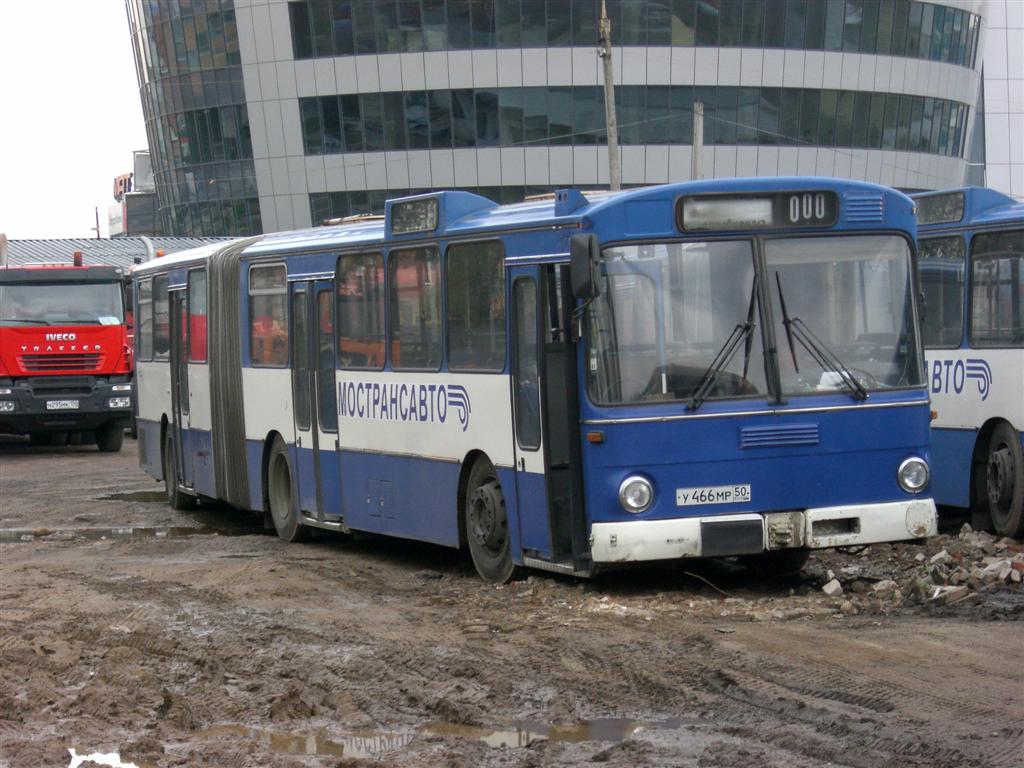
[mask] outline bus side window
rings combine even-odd
[[[539,448],[541,436],[538,343],[538,312],[535,282],[531,277],[515,280],[514,287],[516,352],[515,357],[515,411],[517,440],[521,448],[532,450]]]
[[[168,360],[170,343],[169,330],[169,316],[168,278],[165,274],[155,277],[153,281],[153,359]]]
[[[1024,346],[1024,230],[977,234],[971,244],[971,343],[980,346]]]
[[[393,368],[408,370],[436,370],[440,367],[442,345],[440,307],[440,266],[437,248],[431,246],[422,248],[395,250],[390,253],[388,267],[391,347]]]
[[[138,282],[138,298],[136,315],[137,335],[137,355],[139,360],[151,360],[153,356],[153,322],[152,279],[145,279]]]
[[[287,275],[283,263],[265,266],[252,266],[249,275],[249,319],[250,357],[254,366],[271,367],[287,366],[288,356]]]
[[[482,371],[500,371],[504,369],[506,344],[505,333],[505,290],[503,249],[498,241],[451,246],[447,253],[447,321],[449,366],[453,370]]]
[[[382,369],[385,361],[385,297],[383,256],[379,253],[369,254],[347,254],[339,257],[336,275],[336,317],[338,364],[342,369]]]
[[[189,362],[207,362],[207,282],[205,270],[194,270],[189,272],[188,279],[188,328],[189,350],[188,358]]]
[[[962,236],[956,236],[921,239],[919,246],[919,278],[923,295],[922,308],[922,339],[925,347],[955,347],[959,345],[963,334],[963,301],[965,248]]]

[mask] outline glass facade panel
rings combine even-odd
[[[218,3],[179,3],[168,5],[128,0],[128,14],[138,70],[149,146],[152,152],[161,230],[171,234],[201,236],[257,234],[262,230],[255,193],[255,175],[234,12]],[[328,55],[333,47],[321,34],[323,8],[301,3],[288,6],[296,56]],[[302,114],[304,132],[311,136],[319,133],[311,114]]]
[[[614,45],[739,46],[861,52],[927,58],[971,67],[979,19],[977,15],[919,0],[724,0],[611,0],[607,3]],[[595,44],[599,7],[597,0],[302,0],[288,3],[293,51],[296,59],[378,53],[544,46],[591,46]],[[195,26],[190,16],[172,19],[171,40],[182,41],[182,52],[194,52],[213,61],[224,57],[221,29],[228,29],[226,14],[195,15]]]
[[[697,98],[705,103],[705,142],[709,145],[789,144],[896,149],[960,156],[963,151],[967,106],[937,99],[851,91],[802,89],[668,86],[619,86],[616,92],[621,145],[691,144],[692,137],[692,103]],[[307,155],[360,151],[536,145],[583,146],[606,143],[603,89],[597,86],[438,90],[300,98],[304,146]]]

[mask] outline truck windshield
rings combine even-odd
[[[883,235],[773,239],[763,241],[766,272],[760,273],[751,239],[616,246],[603,251],[601,294],[588,305],[586,374],[589,399],[601,405],[665,400],[682,401],[693,410],[706,400],[769,396],[770,390],[764,351],[763,317],[773,324],[781,380],[779,389],[784,396],[820,392],[845,392],[861,400],[872,390],[922,385],[922,372],[913,312],[909,246],[901,237]]]
[[[914,321],[909,246],[905,240],[894,235],[775,239],[765,241],[766,285],[770,291],[783,395],[854,389],[873,390],[921,385],[923,376]],[[809,343],[800,343],[801,328],[809,338]]]
[[[117,325],[123,323],[124,315],[121,285],[117,283],[32,283],[0,285],[0,326],[53,325]]]

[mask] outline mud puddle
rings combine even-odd
[[[243,528],[216,528],[208,526],[130,526],[108,527],[86,527],[52,528],[14,528],[0,529],[0,543],[16,543],[31,542],[42,539],[57,541],[61,540],[82,539],[91,541],[113,539],[123,539],[182,538],[194,536],[238,536],[259,534],[260,530]]]
[[[167,497],[164,491],[160,490],[158,491],[139,491],[131,492],[115,493],[94,497],[100,501],[120,501],[129,502],[160,503],[162,504],[167,502]]]
[[[644,730],[678,729],[688,724],[706,724],[697,720],[670,719],[654,722],[609,718],[585,721],[569,725],[555,725],[532,721],[517,721],[507,726],[492,728],[443,722],[429,722],[411,731],[395,732],[365,732],[332,739],[322,730],[304,734],[285,733],[235,724],[222,724],[199,731],[196,735],[199,740],[239,737],[255,740],[277,754],[358,758],[372,758],[384,752],[405,747],[418,735],[479,741],[491,747],[522,748],[540,740],[570,743],[592,742],[619,743]]]

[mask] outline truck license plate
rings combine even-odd
[[[751,484],[743,484],[739,485],[732,485],[708,487],[676,488],[676,506],[683,506],[738,503],[751,501]]]
[[[46,402],[46,410],[75,410],[79,408],[79,400],[50,400]]]

